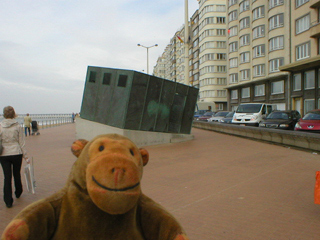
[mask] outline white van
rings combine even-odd
[[[241,125],[245,125],[258,126],[259,124],[262,120],[264,118],[273,111],[278,109],[276,104],[258,103],[243,103],[241,104],[240,104],[235,112],[234,117],[233,115],[232,123]]]

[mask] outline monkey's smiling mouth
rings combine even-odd
[[[124,188],[117,189],[111,188],[109,188],[103,185],[97,181],[94,177],[95,176],[92,176],[92,180],[99,186],[104,189],[109,190],[107,191],[121,192],[136,188],[136,187],[140,185],[140,182],[136,183],[135,185]]]

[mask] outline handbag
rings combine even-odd
[[[26,182],[27,190],[33,194],[35,194],[36,181],[35,180],[34,175],[33,158],[32,159],[28,165],[27,163],[24,169],[24,173]]]
[[[314,203],[316,204],[320,204],[320,171],[317,171],[316,174],[315,190],[314,191]]]

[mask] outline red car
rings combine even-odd
[[[316,110],[309,111],[300,121],[296,123],[295,128],[296,131],[305,131],[316,132],[320,133],[320,109],[314,109]]]

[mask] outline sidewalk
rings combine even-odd
[[[223,134],[199,129],[193,129],[195,140],[186,142],[146,147],[150,155],[150,162],[145,166],[142,187],[144,193],[167,208],[183,225],[191,240],[210,240],[214,239],[243,240],[263,240],[270,239],[281,240],[294,239],[308,240],[320,239],[320,205],[313,204],[313,191],[315,180],[315,171],[320,170],[320,156],[315,154]],[[63,187],[75,158],[71,153],[70,147],[75,138],[75,124],[67,125],[41,130],[41,135],[27,137],[27,144],[29,155],[34,157],[37,186],[35,196],[25,191],[21,198],[16,200],[11,209],[7,209],[2,201],[2,189],[0,196],[0,232],[2,232],[7,224],[19,211],[32,202],[47,196]],[[0,187],[3,187],[3,172],[0,176]]]

